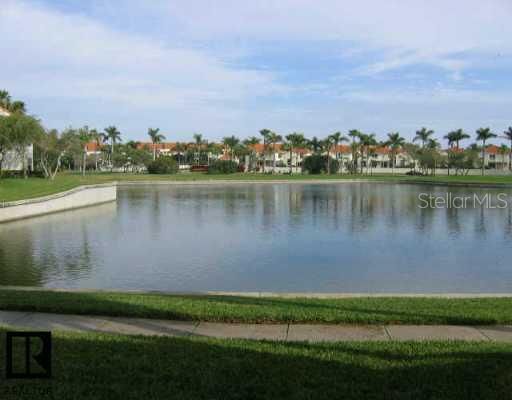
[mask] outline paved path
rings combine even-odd
[[[132,318],[86,316],[41,313],[0,311],[0,325],[26,329],[113,333],[133,335],[185,336],[191,335],[224,338],[260,339],[290,341],[343,341],[444,340],[495,341],[512,342],[512,326],[481,326],[477,327],[441,325],[375,325],[369,326],[351,325],[266,324],[238,324],[176,321]]]

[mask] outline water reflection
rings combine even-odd
[[[512,287],[512,269],[509,264],[512,223],[511,209],[487,209],[483,207],[466,209],[445,209],[419,208],[418,194],[425,192],[440,196],[447,194],[445,187],[359,183],[340,184],[250,184],[183,186],[148,186],[123,188],[119,190],[118,207],[112,204],[8,224],[0,225],[0,283],[18,285],[173,290],[235,290],[314,291],[437,292],[510,291]],[[467,195],[468,191],[462,188],[450,188],[453,195]],[[481,194],[499,192],[482,189]]]

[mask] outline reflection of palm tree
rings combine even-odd
[[[482,141],[483,145],[482,146],[482,175],[484,175],[485,167],[485,157],[486,141],[492,138],[498,137],[497,136],[497,135],[491,132],[490,128],[479,128],[476,132],[478,141]]]

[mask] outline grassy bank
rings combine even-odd
[[[382,323],[413,324],[461,324],[472,325],[505,324],[512,323],[512,298],[441,299],[437,298],[358,298],[336,299],[272,298],[256,298],[229,296],[194,296],[151,294],[93,292],[61,292],[39,291],[0,290],[0,310],[32,311],[74,314],[137,317],[201,321],[293,323],[372,324]]]
[[[134,181],[161,180],[184,181],[213,180],[236,180],[259,181],[287,180],[291,181],[324,180],[354,179],[377,180],[386,180],[392,182],[427,182],[477,184],[490,184],[495,185],[512,184],[512,176],[451,176],[417,177],[400,175],[378,174],[371,176],[341,174],[337,175],[279,175],[245,174],[240,173],[228,175],[212,175],[201,173],[186,173],[174,175],[157,175],[113,173],[91,173],[83,177],[78,174],[64,173],[57,176],[55,180],[51,181],[40,178],[18,179],[0,179],[0,201],[12,201],[43,196],[71,189],[77,186],[89,184],[105,183],[115,181]]]
[[[1,399],[123,399],[339,399],[465,399],[510,399],[512,391],[512,344],[447,342],[407,343],[341,343],[329,344],[277,343],[253,341],[192,338],[133,337],[101,334],[67,334],[53,332],[53,379],[49,381],[35,380],[0,380]],[[0,346],[0,359],[5,359],[4,346]],[[0,363],[0,372],[3,377],[4,363]],[[23,365],[20,359],[15,361],[15,365]]]

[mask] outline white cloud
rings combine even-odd
[[[504,38],[512,36],[512,26],[509,22],[512,14],[512,3],[508,0],[391,0],[387,1],[365,0],[352,1],[324,0],[320,2],[312,0],[266,0],[247,2],[232,0],[209,2],[201,0],[191,0],[184,2],[173,2],[161,0],[157,2],[160,11],[166,10],[166,15],[188,36],[207,38],[236,37],[242,39],[271,39],[276,38],[294,40],[336,40],[354,43],[363,48],[383,51],[383,60],[367,67],[368,71],[378,72],[416,63],[429,63],[451,71],[459,71],[469,63],[457,58],[458,54],[469,52],[481,56],[487,54],[512,54],[512,42]]]
[[[15,86],[20,92],[32,96],[46,96],[74,98],[103,98],[135,104],[139,107],[175,107],[222,102],[239,101],[249,96],[261,96],[285,90],[283,86],[276,83],[271,73],[247,69],[233,68],[217,58],[203,51],[168,45],[145,37],[119,32],[84,16],[65,14],[19,1],[9,0],[0,8],[0,37],[7,38],[0,41],[0,53],[10,55],[2,63],[3,76],[16,76]]]

